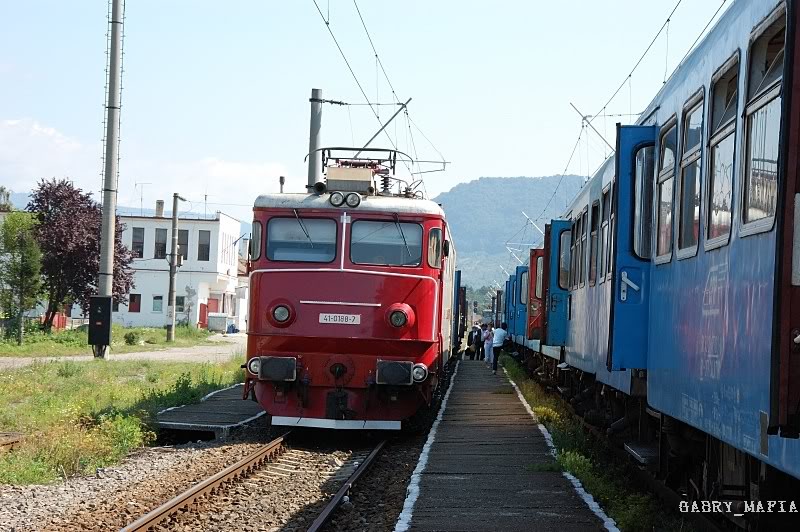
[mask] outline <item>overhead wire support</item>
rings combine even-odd
[[[684,0],[678,0],[671,12],[654,37],[627,76],[623,80],[619,86],[612,95],[594,116],[600,115],[607,107],[625,85],[646,56],[660,35],[669,24],[670,20],[682,2]]]
[[[590,119],[588,121],[589,115],[584,115],[571,101],[570,103],[571,107],[580,115],[583,122],[585,124],[593,130],[604,142],[612,151],[612,154],[616,150],[597,129],[592,125]]]

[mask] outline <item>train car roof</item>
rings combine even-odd
[[[441,206],[433,201],[425,199],[390,196],[362,196],[362,203],[357,208],[350,208],[345,206],[335,207],[329,203],[329,194],[322,194],[284,193],[259,195],[254,204],[254,208],[287,209],[314,209],[340,211],[385,212],[403,214],[423,214],[444,217],[444,212]]]

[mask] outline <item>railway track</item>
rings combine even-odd
[[[197,484],[125,527],[122,532],[136,532],[154,529],[168,529],[205,528],[246,530],[249,521],[254,520],[256,529],[265,526],[318,531],[325,525],[358,479],[369,467],[386,444],[383,440],[370,451],[347,453],[340,451],[320,451],[289,447],[287,433],[265,445],[247,457]],[[247,507],[260,510],[254,514]],[[327,500],[321,512],[318,507]],[[339,489],[331,496],[335,488]]]

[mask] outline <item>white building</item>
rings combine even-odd
[[[208,313],[224,313],[234,318],[235,327],[245,331],[248,292],[246,275],[240,276],[239,248],[245,240],[240,238],[241,225],[239,221],[220,212],[208,217],[189,214],[180,217],[178,223],[179,254],[184,258],[176,276],[176,322],[205,327]],[[169,257],[171,246],[171,218],[163,216],[163,202],[158,202],[155,216],[120,215],[120,219],[125,226],[122,236],[123,243],[134,252],[133,268],[135,272],[134,285],[127,305],[114,305],[113,321],[128,326],[144,326],[163,327],[168,321]]]

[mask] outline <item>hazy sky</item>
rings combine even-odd
[[[362,104],[364,100],[311,0],[129,0],[125,19],[120,204],[138,206],[142,187],[145,207],[177,191],[193,201],[188,207],[202,211],[205,193],[211,210],[220,209],[246,220],[255,195],[278,190],[278,175],[287,175],[287,190],[299,192],[306,183],[303,159],[308,147],[309,95],[312,87],[321,88],[326,98]],[[409,115],[451,164],[445,173],[427,174],[426,187],[431,196],[481,176],[555,175],[562,172],[582,126],[571,102],[588,115],[597,112],[633,66],[677,2],[640,0],[548,2],[533,0],[466,1],[462,0],[359,0],[358,5],[399,99],[412,98]],[[0,0],[0,183],[20,192],[30,190],[40,177],[68,176],[86,190],[99,191],[106,52],[107,3],[100,0]],[[721,0],[684,0],[651,52],[608,110],[610,114],[642,111],[719,6]],[[374,101],[393,102],[351,0],[317,0],[367,94]],[[378,128],[377,121],[366,106],[338,107],[328,105],[323,108],[323,145],[363,144]],[[583,174],[595,169],[606,153],[601,139],[593,134],[581,143],[568,171]],[[387,129],[402,151],[410,152],[407,121],[399,119]],[[437,151],[412,127],[419,158],[438,159]],[[614,121],[632,121],[627,117],[611,117],[594,123],[612,141]],[[394,109],[381,107],[381,119],[387,119]]]

